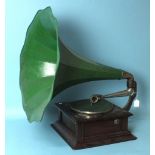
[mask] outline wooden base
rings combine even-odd
[[[59,110],[60,114],[58,121],[55,122],[52,126],[63,138],[73,149],[79,149],[97,146],[108,144],[116,143],[130,140],[134,140],[137,138],[136,137],[132,135],[128,129],[128,117],[132,115],[131,113],[127,112],[116,106],[114,108],[112,112],[105,115],[104,116],[102,115],[94,117],[94,115],[92,118],[87,115],[80,115],[70,110],[67,106],[63,105],[58,105],[59,104],[56,105]]]
[[[81,143],[76,141],[76,135],[75,137],[71,130],[64,125],[60,122],[55,122],[57,123],[52,124],[52,126],[60,135],[73,149],[80,149],[87,148],[91,147],[104,145],[127,141],[129,140],[133,140],[137,139],[136,137],[132,135],[129,131],[119,132],[112,134],[103,135],[87,137],[85,141]]]

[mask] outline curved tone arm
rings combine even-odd
[[[136,81],[135,81],[133,76],[129,73],[125,72],[124,74],[123,72],[123,78],[126,79],[127,79],[127,89],[125,90],[113,93],[112,94],[102,95],[97,94],[90,97],[90,101],[92,105],[95,103],[96,103],[102,99],[104,98],[108,98],[121,97],[129,96],[128,102],[126,104],[123,108],[125,110],[129,111],[131,107],[132,103],[136,96],[137,92],[137,85]]]

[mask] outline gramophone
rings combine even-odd
[[[58,35],[57,22],[56,18],[53,15],[50,7],[38,11],[28,29],[26,35],[25,42],[20,55],[20,88],[21,90],[23,107],[26,113],[29,122],[38,121],[42,119],[45,108],[57,94],[69,87],[85,82],[99,80],[118,80],[127,79],[127,89],[122,91],[106,95],[94,94],[89,98],[70,102],[65,101],[63,102],[55,103],[55,106],[58,110],[59,113],[58,120],[51,125],[73,149],[77,149],[102,145],[126,141],[131,140],[135,140],[136,138],[128,129],[128,117],[132,115],[129,111],[131,107],[132,103],[136,96],[137,89],[136,82],[132,74],[123,70],[96,63],[90,60],[81,57],[73,52],[63,44]],[[129,97],[128,101],[123,108],[120,107],[107,100],[108,98],[121,97],[125,96]]]

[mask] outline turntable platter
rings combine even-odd
[[[71,103],[73,104],[70,104],[70,108],[74,111],[81,113],[88,114],[100,114],[110,112],[113,108],[113,104],[110,102],[104,99],[103,99],[100,101],[96,103],[93,103],[91,104],[88,99],[86,100],[82,100],[79,102],[80,101],[76,102],[77,101]]]

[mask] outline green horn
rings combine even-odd
[[[49,7],[45,9],[38,11],[29,27],[27,31],[26,36],[25,42],[21,52],[20,59],[20,87],[22,95],[22,99],[23,107],[27,115],[27,117],[30,122],[35,121],[41,121],[44,111],[50,100],[56,96],[60,92],[67,88],[80,83],[95,80],[121,79],[125,78],[123,77],[124,70],[117,69],[100,64],[98,64],[90,60],[80,57],[64,46],[64,44],[59,40],[57,27],[57,20],[53,15],[51,10]]]

